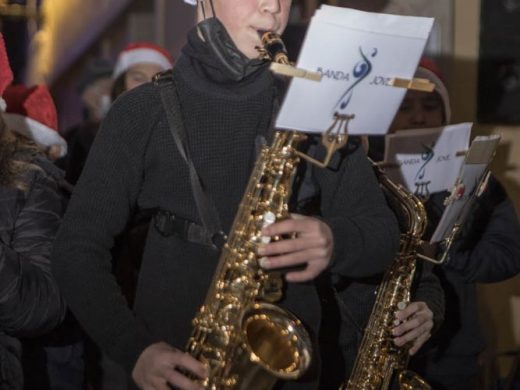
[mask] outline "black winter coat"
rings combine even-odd
[[[11,187],[0,187],[0,375],[0,389],[21,389],[23,382],[20,361],[20,345],[16,338],[37,336],[47,332],[54,328],[63,320],[66,310],[65,304],[51,275],[50,264],[50,255],[52,244],[64,210],[64,202],[59,190],[58,183],[63,174],[47,160],[39,157],[33,161],[36,167],[24,173],[23,180],[27,187],[26,191]]]
[[[512,203],[501,184],[492,176],[486,190],[474,205],[449,253],[448,260],[442,267],[436,267],[436,271],[446,295],[446,319],[439,331],[425,346],[427,353],[413,362],[417,369],[435,388],[448,389],[454,384],[461,383],[478,374],[478,356],[485,348],[485,340],[481,331],[478,314],[476,283],[492,283],[505,280],[520,273],[520,225]],[[438,193],[432,195],[426,205],[430,225],[430,233],[437,224],[445,208],[443,201],[448,193]]]

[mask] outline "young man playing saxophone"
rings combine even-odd
[[[204,378],[208,374],[204,365],[182,350],[190,334],[191,321],[204,298],[217,264],[219,251],[178,234],[168,234],[157,224],[149,229],[133,311],[127,305],[110,271],[110,252],[114,237],[122,231],[136,208],[164,211],[183,221],[201,222],[190,183],[189,168],[175,145],[157,86],[146,84],[122,96],[115,103],[104,121],[72,199],[54,250],[54,271],[70,307],[89,334],[111,358],[123,366],[139,388],[165,390],[173,386],[185,389],[201,389],[200,383],[190,378]],[[257,59],[261,31],[283,32],[292,0],[206,0],[198,3],[198,25],[188,34],[188,41],[174,67],[173,78],[193,164],[216,209],[224,231],[228,234],[255,159],[255,144],[261,139],[269,138],[275,111],[281,96],[277,81],[268,69],[266,61]],[[267,236],[281,235],[293,238],[267,244],[258,251],[265,270],[302,265],[303,269],[286,273],[285,295],[279,303],[300,318],[312,336],[317,336],[320,320],[320,303],[312,280],[326,269],[351,277],[366,277],[383,272],[397,250],[399,233],[394,216],[387,206],[365,154],[354,138],[342,152],[336,154],[333,168],[312,168],[312,181],[322,202],[318,215],[298,215],[266,227],[262,233]],[[299,382],[281,382],[282,388],[317,389],[319,373],[318,348],[315,344],[313,356],[314,367]]]

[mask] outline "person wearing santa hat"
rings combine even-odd
[[[61,187],[64,175],[43,153],[50,147],[59,145],[59,154],[65,153],[64,142],[56,131],[56,114],[54,105],[47,89],[43,87],[26,88],[22,86],[11,86],[12,74],[7,58],[2,35],[0,34],[0,245],[0,369],[0,388],[14,390],[38,388],[47,390],[51,377],[55,378],[50,371],[49,356],[45,359],[46,337],[62,323],[66,314],[66,306],[50,270],[50,251],[65,208],[65,194]],[[72,390],[79,386],[70,386]]]
[[[158,45],[147,42],[129,43],[119,54],[112,74],[113,82],[111,97],[113,102],[123,93],[151,81],[155,74],[173,68],[173,59],[169,52]],[[123,293],[129,302],[132,303],[137,281],[136,276],[139,270],[146,232],[151,217],[138,215],[133,218],[134,222],[117,238],[113,251],[114,272],[122,288]]]
[[[164,390],[173,387],[191,390],[204,389],[201,381],[209,375],[208,366],[183,350],[191,334],[193,317],[204,300],[214,274],[222,247],[231,229],[260,146],[272,138],[272,124],[283,95],[283,81],[269,71],[269,63],[259,52],[262,33],[269,30],[282,35],[288,20],[292,0],[205,0],[197,2],[198,24],[188,33],[187,42],[172,71],[118,97],[102,124],[70,203],[53,252],[53,271],[72,309],[86,330],[109,357],[121,364],[138,388]],[[313,280],[328,269],[348,277],[369,277],[383,272],[398,250],[399,234],[397,221],[385,202],[367,158],[353,139],[344,152],[335,154],[334,167],[321,170],[302,162],[302,169],[308,168],[308,193],[299,192],[301,181],[295,180],[294,194],[323,199],[319,212],[300,210],[287,219],[265,227],[261,235],[286,238],[259,246],[257,266],[267,270],[283,269],[285,283],[279,304],[295,314],[309,330],[310,337],[316,341],[321,318],[321,306]],[[133,309],[129,308],[111,271],[111,251],[115,237],[122,232],[138,209],[152,211],[154,221],[148,232]],[[280,380],[279,389],[315,390],[319,388],[319,351],[314,341],[310,369],[298,381]],[[309,141],[319,143],[318,136],[312,136]]]
[[[173,68],[173,59],[169,52],[163,48],[155,44],[147,42],[129,43],[119,54],[112,74],[113,82],[111,97],[113,101],[123,93],[151,81],[153,77],[158,73]],[[131,274],[137,274],[140,261],[140,255],[142,252],[141,238],[136,238],[134,242],[128,242],[129,237],[123,235],[118,239],[124,241],[118,244],[117,242],[114,255],[116,273],[121,272],[119,280],[124,286],[123,291],[129,302],[133,301],[132,295],[135,288],[135,282],[128,279],[136,279],[128,276]],[[129,226],[129,229],[135,229],[140,231],[139,236],[142,236],[142,230],[146,230],[149,218],[135,218],[140,221],[136,226]],[[134,264],[130,269],[126,269],[125,265],[120,266],[119,258],[133,258],[126,265]]]
[[[155,44],[147,42],[129,43],[119,54],[115,65],[111,73],[111,83],[110,102],[114,101],[123,93],[151,81],[154,75],[173,67],[173,58],[167,50]],[[114,274],[127,301],[132,305],[135,292],[139,270],[147,232],[150,221],[150,215],[136,215],[133,220],[121,234],[116,237],[112,253]],[[123,370],[105,355],[101,353],[101,361],[97,364],[99,371],[98,375],[100,386],[108,389],[125,387],[126,378]],[[84,158],[78,166],[69,165],[66,170],[66,178],[75,184],[79,178],[92,143],[83,154]],[[72,154],[68,160],[72,161]]]
[[[58,125],[57,114],[54,102],[47,87],[41,85],[37,85],[29,88],[23,85],[10,85],[4,91],[3,98],[6,103],[6,107],[3,117],[8,128],[25,137],[33,141],[43,149],[47,156],[53,161],[66,155],[67,151],[67,143],[58,132]]]
[[[153,76],[162,71],[164,71],[173,67],[173,59],[170,53],[159,45],[147,42],[140,42],[127,45],[119,54],[114,69],[112,77],[114,81],[111,96],[113,102],[122,93],[152,80]]]
[[[437,390],[472,390],[478,388],[480,371],[479,354],[484,350],[486,342],[480,327],[476,289],[476,283],[492,283],[506,280],[520,273],[520,225],[514,207],[505,190],[492,174],[484,192],[478,199],[449,252],[448,259],[444,264],[433,268],[440,281],[445,295],[446,310],[444,321],[419,354],[411,358],[411,367]],[[401,130],[439,127],[449,125],[451,118],[451,109],[448,91],[444,83],[438,67],[431,59],[423,57],[414,77],[424,78],[432,82],[436,89],[431,93],[408,90],[390,128],[390,132]],[[448,192],[432,193],[425,202],[428,219],[428,226],[424,240],[428,239],[439,221],[445,207],[444,201],[449,194]],[[377,142],[371,137],[369,154],[377,161],[381,160],[384,153],[384,142]]]
[[[448,91],[440,75],[440,71],[436,64],[430,59],[425,57],[421,60],[414,77],[428,80],[434,85],[434,89],[433,93],[424,92],[415,90],[408,90],[390,127],[389,132],[392,133],[398,130],[414,129],[419,128],[431,128],[449,124],[451,120],[451,106]]]

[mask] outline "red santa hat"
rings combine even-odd
[[[435,90],[440,96],[442,100],[444,107],[445,120],[445,124],[449,124],[451,119],[451,109],[449,95],[448,91],[444,83],[442,78],[441,73],[437,65],[429,58],[423,57],[420,62],[415,75],[416,78],[423,78],[427,79],[435,85]]]
[[[0,111],[5,111],[6,103],[2,96],[6,88],[12,83],[13,79],[13,74],[9,62],[5,45],[4,39],[2,34],[0,32]]]
[[[59,134],[57,130],[58,126],[57,114],[55,105],[48,89],[42,85],[37,85],[30,88],[23,85],[10,85],[5,90],[3,96],[7,104],[5,113],[3,115],[5,121],[9,129],[25,136],[31,139],[40,146],[47,147],[58,145],[60,146],[60,157],[63,157],[67,151],[67,143]]]
[[[115,79],[128,70],[132,66],[139,63],[151,63],[159,65],[164,71],[173,67],[173,59],[168,51],[157,45],[150,43],[132,43],[125,48],[119,55],[113,73],[113,78]]]

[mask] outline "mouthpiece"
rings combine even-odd
[[[286,48],[280,36],[276,33],[270,31],[266,31],[261,34],[261,40],[263,47],[265,55],[273,62],[284,64],[290,64]]]
[[[262,47],[257,49],[260,53],[260,58],[271,62],[270,68],[273,73],[280,75],[292,77],[298,77],[316,81],[321,81],[321,74],[317,72],[313,72],[302,69],[296,68],[289,60],[286,48],[281,38],[276,32],[266,31],[262,33],[259,30],[261,37]]]

